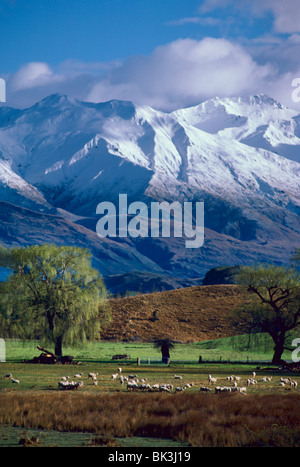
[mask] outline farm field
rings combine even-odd
[[[121,362],[122,375],[136,375],[137,379],[147,379],[148,384],[172,384],[173,389],[170,393],[135,391],[127,390],[126,384],[121,385],[119,380],[111,377],[117,372],[120,362],[83,361],[78,365],[48,365],[13,362],[0,363],[0,447],[28,444],[34,446],[139,446],[162,446],[166,447],[187,446],[193,447],[206,446],[300,446],[300,375],[283,373],[275,367],[249,364],[182,364],[139,366],[132,362]],[[215,386],[232,386],[227,377],[231,375],[241,376],[238,385],[247,387],[247,395],[233,393],[215,394]],[[57,388],[62,376],[68,376],[75,381],[81,380],[84,386],[74,391],[64,391]],[[298,388],[293,388],[288,384],[281,386],[281,378],[290,378],[298,381]],[[253,370],[258,384],[247,386],[247,379],[252,376]],[[89,372],[97,373],[97,386],[88,376]],[[3,377],[8,373],[12,373],[19,383]],[[215,383],[209,385],[208,374],[218,379]],[[213,390],[208,393],[199,391],[203,385]],[[175,387],[183,387],[187,384],[191,385],[180,392],[175,392]],[[272,376],[271,381],[262,381],[263,376]]]
[[[6,362],[0,362],[0,447],[17,446],[51,446],[160,447],[191,447],[280,446],[289,447],[300,446],[300,373],[286,373],[269,364],[273,354],[273,343],[267,334],[259,334],[254,336],[242,335],[228,336],[199,341],[177,340],[171,352],[171,366],[162,364],[160,350],[151,342],[134,338],[88,342],[74,348],[63,347],[63,355],[72,355],[77,364],[67,365],[47,365],[27,363],[41,353],[37,348],[40,342],[6,339]],[[171,392],[128,390],[125,382],[122,386],[118,378],[112,379],[120,366],[124,376],[133,375],[151,385],[169,384],[173,386]],[[215,394],[215,386],[231,386],[232,382],[226,378],[231,375],[240,376],[239,386],[246,386],[246,395],[235,393]],[[69,380],[82,381],[83,386],[73,391],[63,391],[57,386],[63,376],[70,376]],[[295,389],[288,384],[281,385],[281,378],[291,378],[299,384]],[[112,360],[112,356],[117,354],[130,355],[129,359],[124,361]],[[254,370],[256,374],[257,385],[246,385]],[[97,374],[97,386],[87,375],[92,372]],[[20,382],[16,383],[3,377],[9,373]],[[208,374],[218,379],[215,383],[209,385]],[[291,360],[291,352],[285,352],[283,359]],[[199,391],[202,386],[211,388],[210,392]],[[261,381],[264,376],[272,377],[271,381]],[[176,392],[175,387],[185,389]]]

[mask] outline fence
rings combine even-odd
[[[5,362],[6,360],[6,349],[5,340],[1,338],[0,339],[0,362]]]
[[[270,364],[270,360],[263,360],[253,359],[248,356],[246,358],[237,360],[233,359],[225,359],[221,357],[218,359],[204,359],[200,355],[198,360],[180,360],[166,359],[163,361],[161,357],[147,357],[141,357],[137,358],[137,366],[164,365],[168,366],[173,365],[195,364],[223,364]],[[290,360],[285,360],[288,362]]]

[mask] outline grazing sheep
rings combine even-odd
[[[121,374],[122,372],[122,368],[120,366],[118,369],[118,373]]]
[[[281,376],[280,381],[281,382],[282,382],[286,384],[288,384],[290,382],[290,378],[282,378]]]
[[[98,374],[99,373],[89,373],[88,376],[88,378],[90,378],[94,379]]]
[[[159,390],[159,384],[153,384],[152,387],[153,390]]]
[[[12,373],[7,373],[4,377],[4,379],[11,379],[12,377]]]
[[[173,390],[173,385],[169,384],[162,384],[160,385],[159,386],[159,391],[164,392],[162,391],[169,392],[172,390]]]
[[[136,389],[138,386],[137,382],[135,381],[128,381],[127,384],[127,389]]]
[[[252,372],[252,378],[255,378],[256,376],[256,372]]]
[[[231,388],[229,387],[224,387],[216,386],[215,389],[215,393],[227,392],[231,392]]]
[[[296,388],[297,388],[297,382],[295,380],[291,380],[290,383],[291,387]]]
[[[111,377],[113,380],[116,380],[119,375],[117,372],[116,374],[112,374]]]
[[[17,379],[11,379],[12,383],[20,384],[19,383],[21,382]]]
[[[202,386],[201,388],[200,386],[200,391],[203,392],[210,392],[213,390],[210,388],[206,387]]]
[[[182,376],[176,375],[174,375],[174,378],[177,379],[182,379]]]
[[[84,383],[81,381],[74,382],[74,381],[62,381],[58,382],[58,388],[60,389],[67,390],[71,390],[79,388],[84,386]]]
[[[217,379],[215,376],[214,378],[210,375],[208,375],[209,384],[215,383],[217,380]]]
[[[251,378],[247,379],[247,386],[256,384],[258,382],[254,379]]]
[[[97,386],[98,385],[98,381],[93,381],[93,385]]]

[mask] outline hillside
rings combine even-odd
[[[179,289],[111,300],[112,325],[102,333],[102,339],[127,340],[139,339],[144,341],[148,341],[157,338],[169,338],[173,340],[183,342],[208,340],[243,334],[243,329],[239,327],[233,329],[228,318],[230,311],[243,301],[243,295],[239,287],[235,285],[214,285],[210,286],[198,286]],[[153,320],[153,315],[156,310],[157,319]]]

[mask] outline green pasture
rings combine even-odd
[[[113,380],[112,376],[121,366],[123,375],[135,374],[139,378],[146,378],[149,384],[171,384],[175,387],[190,383],[191,387],[185,390],[191,393],[199,392],[200,386],[208,386],[208,374],[218,378],[217,385],[230,385],[226,377],[232,375],[241,376],[240,386],[246,385],[247,378],[251,377],[252,371],[256,372],[257,385],[247,387],[247,394],[287,394],[300,391],[300,376],[294,374],[292,378],[298,381],[298,388],[293,389],[288,385],[284,387],[280,386],[280,378],[287,376],[269,363],[272,357],[272,343],[266,334],[251,336],[250,343],[247,335],[212,341],[185,344],[177,343],[171,351],[171,362],[169,366],[164,364],[138,365],[136,360],[150,357],[160,359],[161,353],[152,343],[103,341],[97,342],[88,342],[75,348],[64,348],[64,355],[73,355],[77,364],[66,365],[56,364],[34,364],[28,362],[41,352],[37,349],[38,341],[23,341],[11,339],[6,340],[6,362],[0,362],[0,393],[15,392],[35,392],[36,395],[60,391],[57,384],[63,376],[69,376],[70,380],[81,380],[85,385],[77,390],[93,394],[127,392],[126,384],[121,385],[119,379]],[[108,440],[97,439],[90,433],[76,433],[36,430],[13,426],[0,426],[0,447],[11,446],[21,446],[24,441],[35,446],[79,446],[100,445]],[[133,437],[129,439],[113,439],[114,447],[181,447],[185,445],[171,440]],[[112,356],[118,354],[127,354],[131,356],[130,360],[122,361],[112,361]],[[97,384],[87,376],[90,372],[97,373]],[[11,379],[3,378],[8,373],[12,373],[13,377],[20,381],[14,384]],[[272,382],[262,382],[262,376],[272,376]],[[287,351],[285,358],[290,360],[291,356]],[[180,380],[175,379],[175,374],[182,376]],[[203,362],[198,364],[200,354]]]
[[[249,336],[244,335],[207,341],[188,343],[175,343],[174,348],[170,350],[171,361],[193,362],[197,363],[201,355],[203,362],[239,362],[243,363],[250,362],[270,362],[273,355],[273,344],[272,340],[268,334],[257,334]],[[97,362],[108,362],[112,361],[112,356],[118,354],[125,354],[130,355],[132,361],[136,361],[137,358],[146,359],[150,357],[154,359],[160,359],[161,355],[159,350],[150,342],[100,341],[88,341],[73,348],[63,347],[63,355],[73,355],[75,360]],[[17,339],[6,339],[6,362],[19,362],[25,360],[29,360],[37,356],[41,353],[36,347],[42,343],[35,341],[21,341]],[[287,360],[291,360],[291,351],[285,351],[283,358]],[[295,335],[288,339],[289,344],[293,337],[299,337]],[[52,349],[49,345],[45,347],[51,351]]]

